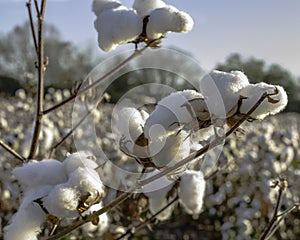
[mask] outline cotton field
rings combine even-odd
[[[246,123],[242,126],[244,133],[239,132],[227,139],[220,156],[216,161],[217,149],[207,152],[202,160],[193,163],[193,169],[202,171],[206,178],[204,198],[200,196],[198,203],[203,199],[203,206],[196,206],[191,199],[185,199],[189,191],[186,185],[178,189],[179,201],[173,203],[169,209],[157,216],[157,221],[162,221],[163,227],[153,225],[153,232],[145,228],[141,233],[148,230],[148,239],[168,236],[168,239],[175,239],[179,236],[186,236],[190,239],[197,239],[197,231],[203,233],[203,239],[216,239],[222,237],[222,239],[255,239],[259,237],[273,213],[278,194],[278,188],[274,187],[275,182],[279,177],[286,178],[288,185],[283,194],[280,212],[284,212],[300,202],[299,164],[300,159],[299,140],[300,124],[299,115],[291,113],[285,113],[270,117],[261,122]],[[27,96],[24,91],[19,90],[15,97],[1,98],[1,117],[0,121],[1,137],[4,142],[26,156],[30,144],[33,118],[35,109],[34,100]],[[5,150],[1,149],[0,199],[1,207],[1,237],[3,237],[3,229],[11,221],[13,214],[19,209],[20,199],[25,193],[21,191],[20,184],[12,174],[14,167],[20,165],[20,161],[12,157]],[[131,158],[121,152],[115,139],[119,139],[111,129],[111,114],[115,105],[109,104],[103,104],[98,107],[91,117],[96,127],[97,143],[107,157],[112,161],[125,169],[138,169],[137,163]],[[137,210],[131,210],[125,215],[122,203],[116,210],[101,216],[102,229],[97,229],[92,225],[84,226],[71,234],[78,239],[87,239],[102,236],[118,236],[126,231],[130,225],[127,221],[138,222],[133,216],[139,217]],[[38,160],[49,156],[50,150],[72,127],[71,115],[73,110],[71,104],[48,115],[43,126],[38,153]],[[300,229],[299,210],[295,207],[280,223],[278,230],[272,239],[297,239],[300,235]],[[65,143],[56,150],[52,157],[61,161],[67,158],[68,153],[77,152],[72,139],[68,139]],[[59,91],[50,90],[46,95],[47,104],[53,104],[70,95],[69,90]],[[145,190],[145,197],[149,199],[149,214],[154,213],[162,207],[165,198],[159,200]],[[106,187],[106,196],[101,200],[99,208],[113,199],[116,193],[114,189]],[[204,177],[191,172],[191,177],[182,178],[180,184],[191,184]],[[111,179],[114,169],[109,167],[101,172],[98,168],[98,173],[102,180],[106,178]],[[197,230],[184,224],[185,221],[175,223],[177,227],[176,233],[172,229],[174,222],[177,218],[181,219],[190,218],[190,226],[198,226]],[[143,198],[131,199],[133,203],[138,200],[139,205],[143,203]],[[83,132],[78,130],[77,134],[87,139]],[[169,185],[164,194],[175,186]],[[54,206],[50,198],[47,206]],[[68,224],[70,220],[66,219],[62,224]],[[204,189],[201,185],[200,180],[198,189]],[[130,185],[130,178],[124,181]],[[176,198],[171,196],[170,201]],[[193,215],[191,219],[187,214]]]

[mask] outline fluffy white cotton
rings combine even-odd
[[[48,211],[50,213],[58,217],[63,218],[73,218],[77,216],[78,216],[77,205],[78,207],[78,201],[80,196],[79,191],[75,188],[69,187],[68,184],[59,184],[61,185],[56,185],[48,194],[47,196],[43,198],[43,205]]]
[[[62,163],[56,160],[52,159],[45,159],[39,162],[34,160],[28,163],[25,163],[23,166],[15,168],[12,173],[18,180],[24,189],[37,188],[35,187],[46,185],[52,185],[59,184],[66,181],[67,177],[64,171]]]
[[[101,13],[110,9],[118,8],[118,7],[122,5],[120,1],[114,0],[94,0],[92,4],[92,10],[95,14],[97,16],[101,14]]]
[[[166,2],[165,4],[162,0],[135,0],[133,5],[133,9],[135,9],[139,15],[144,16],[148,15],[149,13],[155,9],[160,8],[162,8],[166,6]]]
[[[92,169],[96,169],[98,166],[94,160],[88,159],[92,157],[90,154],[82,151],[81,152],[77,152],[69,155],[62,163],[65,170],[67,174],[69,174],[74,171],[79,167],[86,167]]]
[[[270,93],[274,93],[278,89],[278,94],[270,96],[270,98],[265,99],[250,116],[256,119],[263,119],[270,114],[273,115],[281,111],[286,107],[288,100],[287,95],[285,91],[282,87],[268,84],[261,82],[261,83],[249,85],[239,91],[239,94],[248,98],[243,100],[240,110],[241,113],[247,113],[255,104],[265,92]]]
[[[238,91],[250,84],[249,83],[248,79],[244,73],[240,71],[232,71],[228,73],[216,70],[213,70],[210,74],[206,75],[203,79],[200,80],[200,91],[206,98],[206,102],[209,108],[210,113],[216,116],[220,116],[225,117],[224,115],[230,112],[233,108],[238,102],[240,95]]]
[[[88,193],[90,193],[91,194],[90,199],[95,199],[98,195],[103,196],[104,194],[104,187],[102,182],[98,174],[95,170],[83,167],[79,167],[69,175],[69,179],[68,183],[71,187],[75,188],[79,191],[80,195],[84,195]]]
[[[168,204],[168,201],[166,197],[160,196],[155,197],[157,198],[149,198],[148,205],[149,203],[149,209],[151,213],[152,214],[154,215],[155,214]],[[162,212],[156,216],[157,219],[161,221],[163,221],[168,220],[171,216],[175,206],[174,204],[171,206],[170,206]]]
[[[41,231],[41,226],[44,221],[46,217],[45,214],[37,203],[31,202],[30,204],[26,204],[22,203],[19,208],[18,212],[13,216],[11,224],[4,228],[4,239],[9,240],[14,240],[18,239],[27,240],[37,240],[38,235]]]
[[[203,204],[203,200],[205,188],[205,182],[202,171],[187,170],[185,174],[181,176],[181,178],[178,191],[179,200],[181,204],[187,213],[192,215],[196,215],[200,213]]]
[[[98,15],[94,23],[94,26],[98,33],[98,40],[99,46],[102,50],[107,51],[111,51],[115,49],[118,45],[122,44],[127,43],[136,39],[138,35],[142,32],[142,27],[143,23],[142,19],[134,10],[130,10],[123,5],[116,8],[114,8],[104,11]]]
[[[184,33],[190,32],[192,29],[194,24],[193,20],[190,15],[182,11],[180,11],[176,8],[172,6],[168,5],[168,6],[161,8],[155,9],[149,13],[150,16],[146,31],[148,39],[157,39],[165,35],[169,32],[173,32]]]
[[[203,96],[199,93],[193,90],[185,90],[173,93],[159,101],[154,111],[150,115],[145,124],[144,129],[144,133],[146,138],[150,138],[150,130],[154,136],[159,134],[164,135],[164,131],[166,132],[177,131],[181,125],[185,125],[186,127],[194,121],[196,121],[195,116],[206,110],[206,106],[204,101],[195,101],[198,99],[203,99]],[[156,127],[158,132],[158,134],[154,133]]]

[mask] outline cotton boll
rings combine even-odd
[[[23,165],[23,166],[14,168],[13,173],[21,184],[24,189],[35,188],[39,186],[48,185],[55,185],[67,181],[67,177],[64,171],[62,163],[56,160],[52,159],[45,159],[41,161],[32,161]]]
[[[47,196],[43,198],[43,205],[49,212],[49,213],[61,218],[73,218],[78,216],[78,212],[77,209],[78,203],[80,196],[79,192],[76,188],[72,188],[67,185],[69,184],[61,184],[57,185],[49,192]]]
[[[122,6],[121,2],[116,0],[94,0],[92,4],[92,11],[94,12],[96,16],[99,16],[101,13],[110,9],[118,8],[118,7]]]
[[[205,182],[202,171],[197,171],[189,170],[184,173],[186,174],[181,176],[181,178],[178,191],[179,200],[182,205],[187,213],[192,215],[196,215],[200,213],[203,204],[203,200],[205,188]]]
[[[95,199],[98,195],[100,196],[104,196],[104,187],[102,182],[98,174],[95,170],[83,167],[79,167],[69,175],[69,179],[68,183],[71,188],[76,187],[79,192],[80,195],[84,195],[88,193],[90,193],[91,194],[90,199]]]
[[[193,20],[190,15],[182,11],[180,11],[176,8],[172,6],[168,5],[168,6],[161,8],[155,9],[149,13],[150,16],[146,31],[148,39],[157,39],[165,35],[169,32],[173,32],[184,33],[190,32],[192,29],[194,24]]]
[[[179,125],[189,125],[196,120],[196,115],[201,113],[201,112],[205,111],[206,106],[204,101],[193,101],[199,99],[203,99],[203,96],[199,93],[193,90],[186,90],[184,91],[180,91],[173,93],[159,101],[154,111],[150,115],[145,124],[144,129],[144,133],[146,138],[150,139],[150,132],[151,130],[154,136],[158,135],[153,132],[160,124],[161,129],[156,130],[163,135],[166,133],[160,131],[173,132],[175,129],[176,133]]]
[[[162,0],[135,0],[133,5],[133,9],[135,9],[139,15],[144,16],[148,15],[151,11],[158,8],[162,8],[166,6],[166,2],[165,4]]]
[[[270,96],[271,102],[268,98],[263,101],[258,107],[250,116],[256,119],[263,119],[267,116],[276,114],[283,110],[286,106],[288,101],[287,95],[285,91],[281,86],[277,86],[268,84],[261,82],[262,83],[252,84],[244,88],[238,92],[243,96],[248,98],[243,101],[240,110],[241,113],[247,113],[256,103],[265,92],[270,93],[274,93],[277,87],[278,92],[277,94]],[[271,101],[275,100],[275,102]]]
[[[117,131],[119,132],[119,139],[125,137],[125,141],[127,141],[126,146],[129,152],[133,153],[134,144],[137,139],[143,132],[143,127],[145,123],[146,118],[148,118],[149,114],[144,111],[138,111],[137,109],[127,107],[129,108],[124,108],[117,112],[115,118]]]
[[[200,92],[207,98],[206,102],[209,107],[210,113],[216,116],[220,116],[225,117],[224,114],[227,114],[237,104],[240,97],[238,91],[250,84],[249,83],[248,79],[245,74],[239,71],[233,71],[229,73],[224,72],[216,70],[214,70],[203,78],[200,82]]]
[[[41,231],[41,227],[40,227],[46,218],[45,214],[37,203],[33,203],[27,204],[22,203],[17,213],[13,216],[11,224],[4,228],[4,239],[9,240],[14,240],[22,238],[22,240],[37,240],[37,237]]]
[[[86,152],[81,151],[69,155],[62,163],[65,170],[67,174],[68,174],[74,171],[79,167],[87,167],[91,169],[96,169],[98,166],[95,161],[92,161],[92,160],[88,158],[92,156]]]
[[[101,13],[97,18],[94,23],[95,28],[98,33],[98,39],[99,47],[103,50],[108,52],[114,50],[118,45],[122,44],[127,43],[136,39],[138,35],[142,32],[142,28],[143,22],[141,18],[135,11],[127,9],[125,6],[120,6],[120,7],[108,10]]]

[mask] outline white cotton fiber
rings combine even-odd
[[[79,167],[69,175],[69,180],[68,182],[69,186],[74,187],[79,191],[80,195],[84,195],[88,193],[90,193],[91,194],[90,199],[95,199],[99,193],[100,197],[104,195],[104,187],[102,182],[98,174],[95,170],[83,167]]]
[[[72,188],[67,185],[69,184],[59,184],[61,185],[56,185],[49,193],[46,197],[43,198],[43,205],[49,212],[50,213],[58,217],[63,218],[73,218],[77,216],[78,216],[77,205],[78,207],[78,201],[80,196],[79,192],[76,188]]]
[[[37,187],[44,185],[52,185],[59,184],[66,181],[67,177],[64,171],[62,163],[56,160],[52,159],[45,159],[41,161],[33,161],[26,163],[20,167],[16,167],[12,172],[16,177],[24,189]]]
[[[202,104],[196,104],[188,102],[190,101],[203,98],[201,94],[193,90],[185,90],[181,91],[175,92],[164,98],[158,103],[154,111],[150,115],[145,124],[144,129],[144,133],[146,138],[150,138],[150,130],[152,131],[160,125],[162,130],[163,131],[170,132],[178,129],[178,127],[188,124],[195,120],[197,114],[205,109],[205,102]],[[161,132],[162,136],[165,132]],[[197,107],[194,110],[193,107]],[[160,132],[161,130],[157,130]],[[153,133],[154,135],[158,135]],[[152,127],[157,126],[154,128]]]
[[[154,198],[149,198],[149,209],[151,213],[152,214],[154,215],[168,204],[168,201],[166,197],[162,196],[158,196]],[[161,221],[163,221],[168,220],[171,216],[175,206],[173,203],[173,206],[170,206],[162,212],[156,216],[157,219]]]
[[[245,74],[239,71],[233,71],[229,73],[224,72],[215,70],[210,73],[200,80],[200,91],[206,98],[206,102],[209,108],[209,112],[216,117],[222,117],[226,114],[237,104],[240,97],[238,91],[243,88],[250,84]]]
[[[26,200],[25,202],[21,204],[18,211],[12,218],[12,222],[8,226],[4,228],[4,240],[16,240],[21,238],[23,240],[37,240],[37,237],[41,231],[41,227],[42,223],[47,219],[45,214],[37,203],[32,202],[28,205]]]
[[[176,8],[169,5],[165,7],[155,9],[148,14],[150,15],[146,33],[147,31],[147,36],[150,40],[159,38],[166,35],[168,32],[172,32],[185,33],[190,32],[192,29],[194,24],[193,20],[190,15],[182,11],[180,11]]]
[[[181,177],[181,178],[178,191],[179,200],[184,209],[188,214],[195,215],[200,214],[203,203],[203,200],[205,188],[205,182],[202,171],[187,170]]]
[[[108,10],[111,9],[117,8],[122,5],[120,1],[114,0],[94,0],[92,4],[92,10],[95,14],[97,16],[103,12]]]
[[[287,95],[285,91],[282,87],[268,84],[261,82],[261,83],[249,85],[239,91],[239,94],[248,98],[243,101],[240,110],[241,113],[246,113],[253,107],[263,94],[265,92],[270,93],[274,93],[277,88],[278,94],[270,96],[270,99],[266,98],[250,116],[256,119],[263,119],[269,115],[273,115],[281,111],[286,107],[288,100]]]
[[[135,9],[139,15],[144,16],[145,16],[155,9],[160,8],[162,8],[166,6],[166,4],[161,0],[135,0],[133,5],[133,9]]]
[[[95,28],[98,33],[98,40],[99,46],[102,50],[107,51],[111,51],[115,49],[118,45],[122,44],[127,43],[136,39],[138,35],[142,32],[142,28],[143,22],[141,18],[134,10],[130,10],[124,6],[119,6],[121,7],[111,9],[104,11],[98,15],[94,23]]]
[[[85,152],[81,151],[80,152],[76,152],[72,154],[69,155],[62,163],[65,170],[67,174],[71,173],[79,167],[87,167],[91,169],[96,169],[98,166],[95,161],[94,161],[88,158],[93,156]]]

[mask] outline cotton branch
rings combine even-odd
[[[224,140],[227,137],[231,134],[236,130],[237,130],[240,125],[247,120],[250,116],[259,106],[267,97],[271,96],[276,93],[268,94],[266,91],[261,97],[245,115],[238,121],[234,125],[231,129],[227,131],[223,137],[218,137],[209,143],[199,150],[177,163],[173,166],[167,168],[155,175],[146,179],[142,180],[138,180],[136,185],[127,192],[124,193],[117,198],[116,199],[99,210],[87,216],[83,219],[79,220],[75,222],[70,226],[66,228],[59,233],[53,236],[47,238],[44,240],[56,240],[68,235],[70,233],[84,224],[92,220],[111,209],[115,207],[128,198],[133,193],[138,189],[162,177],[167,175],[172,172],[181,167],[192,161],[205,153],[209,150],[221,144]]]
[[[38,70],[38,90],[37,107],[35,124],[34,131],[31,144],[30,152],[28,158],[29,159],[31,159],[35,157],[37,149],[40,132],[42,127],[43,115],[44,92],[44,84],[45,68],[44,45],[44,17],[46,4],[46,0],[42,0],[41,4],[41,8],[39,12],[37,5],[37,1],[35,0],[35,5],[37,9],[38,19],[38,62],[37,66]]]
[[[27,161],[26,160],[26,158],[17,153],[17,152],[6,144],[1,140],[0,141],[0,146],[2,147],[8,152],[19,160],[23,162]]]
[[[26,4],[28,11],[29,19],[32,35],[35,48],[36,52],[37,56],[38,54],[38,45],[37,41],[35,28],[32,15],[31,4],[31,0],[29,0]]]

